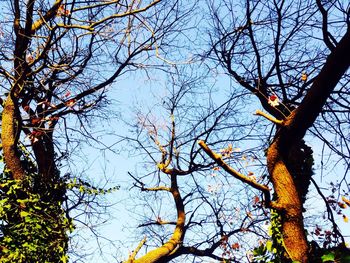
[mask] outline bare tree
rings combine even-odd
[[[312,180],[312,168],[313,160],[311,148],[304,143],[305,133],[311,128],[311,132],[320,138],[347,163],[347,151],[337,151],[328,136],[338,136],[343,145],[347,145],[347,138],[339,130],[323,136],[318,127],[326,127],[340,126],[347,108],[342,102],[346,98],[348,78],[347,71],[350,61],[347,49],[350,40],[349,27],[349,5],[343,1],[334,1],[327,3],[320,1],[246,1],[241,6],[231,1],[224,1],[217,3],[211,0],[209,4],[213,23],[211,55],[222,65],[230,76],[243,88],[256,96],[267,113],[258,110],[257,115],[263,116],[276,126],[276,132],[271,138],[267,153],[267,165],[273,188],[274,197],[272,202],[268,197],[270,191],[263,185],[255,185],[244,177],[237,176],[238,179],[265,193],[265,206],[277,211],[281,218],[281,231],[286,252],[286,257],[301,262],[307,262],[309,258],[309,245],[306,238],[302,211],[309,185]],[[222,165],[222,161],[202,141],[201,145],[212,158]],[[335,234],[339,234],[338,230],[334,228]]]
[[[64,139],[63,144],[69,145],[69,136],[67,132],[71,124],[69,116],[76,116],[84,128],[84,119],[90,111],[98,109],[106,99],[106,90],[125,72],[143,67],[150,57],[161,57],[161,53],[168,45],[166,37],[172,30],[176,32],[181,14],[178,1],[113,1],[53,1],[18,0],[14,1],[2,1],[0,67],[2,99],[1,131],[2,151],[5,167],[2,179],[3,185],[1,193],[5,205],[9,205],[9,209],[1,215],[2,224],[1,233],[1,250],[5,253],[4,260],[27,262],[32,260],[36,257],[49,262],[58,262],[53,250],[47,253],[47,249],[59,248],[58,258],[67,251],[68,232],[73,230],[67,209],[67,215],[62,209],[62,203],[67,199],[67,189],[77,188],[83,192],[95,194],[100,191],[82,181],[73,180],[74,176],[60,174],[58,163],[67,156],[67,149],[60,148],[63,139],[57,140],[58,130],[63,130]],[[37,247],[43,250],[28,253],[37,240],[31,240],[30,235],[36,236],[34,230],[45,234]],[[29,230],[24,227],[29,222],[36,222],[33,229]],[[48,222],[53,222],[58,218],[63,221],[53,226]],[[19,193],[11,196],[13,188],[20,188]],[[18,207],[18,200],[24,200]]]
[[[263,209],[260,194],[256,191],[248,191],[246,184],[236,184],[231,175],[227,175],[198,147],[198,141],[202,138],[211,142],[210,147],[220,150],[227,163],[239,165],[243,171],[250,172],[250,178],[256,177],[250,169],[257,170],[266,169],[259,161],[260,157],[252,155],[253,148],[242,153],[238,145],[253,141],[260,121],[255,118],[255,124],[250,118],[237,120],[238,116],[247,114],[246,106],[247,92],[231,91],[232,95],[223,101],[222,97],[223,91],[214,92],[206,83],[208,72],[200,73],[198,64],[176,68],[170,78],[166,96],[162,96],[160,104],[151,107],[151,111],[144,110],[137,113],[138,121],[134,126],[135,136],[128,138],[138,150],[136,155],[145,155],[145,162],[140,164],[142,172],[130,173],[135,188],[141,190],[141,200],[133,207],[133,211],[145,211],[138,226],[137,237],[144,236],[145,238],[130,256],[127,262],[159,262],[201,260],[207,258],[222,261],[242,262],[247,257],[243,248],[249,249],[242,236],[249,237],[257,243],[259,239],[268,237],[264,227],[267,217],[267,211]],[[190,73],[186,72],[191,67]]]
[[[166,262],[185,255],[191,255],[197,259],[206,256],[214,259],[241,262],[243,258],[237,250],[236,238],[247,232],[253,232],[264,240],[256,250],[255,261],[272,259],[278,262],[321,262],[321,257],[333,249],[335,258],[347,257],[349,253],[345,246],[345,240],[336,222],[332,209],[343,216],[345,222],[349,219],[340,210],[349,204],[349,188],[347,184],[348,158],[348,109],[347,102],[349,77],[348,70],[350,59],[347,50],[350,44],[349,23],[349,4],[344,1],[246,1],[240,4],[233,1],[208,1],[210,21],[210,49],[206,57],[217,63],[213,67],[221,66],[238,86],[227,98],[230,107],[206,107],[204,101],[199,107],[185,108],[175,103],[167,105],[169,118],[161,125],[157,124],[157,114],[150,112],[141,118],[141,128],[147,132],[152,144],[139,135],[135,140],[157,166],[159,171],[148,171],[140,175],[131,175],[135,181],[135,186],[148,193],[145,203],[151,213],[139,226],[146,228],[145,235],[153,237],[152,244],[157,247],[138,259],[135,254],[149,242],[142,241],[129,260],[139,262]],[[228,157],[232,152],[232,144],[244,141],[245,137],[241,138],[233,132],[232,137],[225,137],[225,130],[234,127],[238,133],[247,134],[247,127],[242,119],[237,118],[240,114],[235,103],[242,99],[247,105],[250,101],[244,92],[250,93],[259,103],[249,105],[256,108],[256,115],[263,117],[266,127],[253,134],[257,146],[252,151],[265,166],[268,171],[261,170],[256,173],[241,169],[240,164]],[[332,195],[326,198],[328,191],[322,190],[319,177],[323,168],[318,172],[314,166],[314,150],[308,140],[316,137],[328,149],[334,159],[346,165],[345,173],[331,179],[340,183],[332,183]],[[311,183],[324,204],[332,229],[326,233],[322,249],[317,242],[321,232],[316,220],[306,228],[303,212],[308,212],[305,204]],[[234,210],[225,206],[237,198],[255,198],[257,209],[253,217],[257,220],[246,228],[244,219],[234,227],[224,228],[228,221],[220,212]],[[213,168],[220,170],[221,178],[225,178],[225,186],[231,186],[234,180],[241,182],[248,196],[241,196],[238,189],[220,190],[220,194],[226,197],[219,205],[207,195],[199,181],[208,183],[201,175]],[[170,211],[161,207],[165,200],[170,196],[159,192],[171,193],[177,213],[176,220],[165,220]],[[272,237],[266,243],[266,234],[258,220],[264,220],[270,215]],[[168,101],[173,102],[180,98],[184,88],[178,88]],[[222,254],[218,251],[231,244],[233,254]],[[197,92],[190,84],[179,81],[193,93]],[[248,217],[252,215],[248,204],[244,203]],[[342,195],[342,201],[336,199],[335,191]],[[188,128],[189,133],[182,132],[181,125]],[[191,178],[194,183],[192,189],[188,179],[183,178]],[[185,113],[196,117],[182,118]],[[325,149],[320,155],[325,158]],[[204,220],[199,214],[207,216]]]
[[[4,165],[1,181],[1,220],[0,251],[5,262],[45,260],[49,262],[67,261],[68,234],[74,228],[69,211],[90,200],[86,196],[104,191],[72,176],[60,174],[59,164],[72,149],[67,131],[71,128],[70,116],[75,116],[83,129],[90,113],[102,106],[107,100],[107,91],[119,76],[130,70],[147,69],[146,63],[150,61],[160,68],[163,62],[172,66],[161,69],[168,71],[171,84],[166,97],[149,112],[140,112],[133,136],[129,137],[148,158],[142,174],[130,173],[136,189],[147,195],[142,203],[148,210],[139,227],[146,236],[129,256],[128,262],[165,262],[173,260],[195,260],[207,257],[215,260],[239,262],[252,259],[245,253],[253,247],[247,240],[262,243],[257,254],[265,260],[269,257],[281,262],[317,262],[327,248],[345,249],[344,239],[334,219],[332,208],[337,211],[350,203],[348,199],[347,169],[333,186],[334,192],[345,190],[340,203],[335,195],[327,197],[314,174],[314,152],[306,134],[318,139],[333,156],[349,167],[348,78],[350,36],[349,5],[346,1],[265,1],[208,1],[209,40],[210,46],[204,57],[209,67],[221,67],[237,86],[225,94],[226,100],[216,99],[212,87],[208,87],[198,64],[183,66],[194,70],[186,75],[172,61],[186,36],[180,32],[194,13],[191,4],[178,1],[118,1],[15,1],[2,1],[0,67],[2,98],[1,136]],[[324,201],[332,228],[323,250],[307,239],[303,213],[311,182]],[[247,111],[261,106],[264,110],[255,111],[262,118],[248,117]],[[270,215],[272,237],[269,244],[265,223]],[[239,145],[246,146],[252,144],[250,149],[239,151]]]

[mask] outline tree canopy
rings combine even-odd
[[[0,2],[3,10],[0,22],[1,144],[3,168],[0,184],[0,255],[2,262],[69,262],[70,240],[78,225],[84,223],[77,215],[91,213],[84,209],[105,206],[98,197],[118,190],[120,186],[98,187],[83,174],[64,169],[86,140],[88,144],[98,143],[108,151],[134,155],[137,169],[128,172],[128,187],[139,221],[133,251],[120,260],[128,262],[205,262],[209,260],[224,262],[348,262],[350,258],[346,228],[350,206],[349,173],[349,122],[350,6],[347,1],[295,0],[282,1],[250,0],[243,1],[225,0],[217,1],[143,0],[75,1],[16,0]],[[113,105],[118,98],[118,80],[123,78],[132,83],[132,74],[147,76],[152,90],[138,99],[144,101],[140,107],[132,105],[134,115],[126,116],[126,109],[112,117],[124,122],[125,132],[113,131],[114,126],[102,126],[104,136],[113,135],[109,146],[104,144],[88,130],[97,120],[108,121],[115,112]],[[130,93],[137,97],[137,90],[130,87]],[[73,139],[72,133],[79,133],[79,139]]]

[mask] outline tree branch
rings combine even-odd
[[[259,110],[258,109],[255,113],[255,115],[258,115],[263,117],[277,125],[283,125],[284,121],[283,120],[279,120],[270,115],[267,114]]]
[[[281,135],[282,142],[287,148],[303,138],[306,132],[313,124],[325,104],[331,93],[335,88],[349,67],[350,63],[350,54],[349,50],[350,42],[350,27],[347,31],[336,47],[328,57],[322,69],[316,78],[310,89],[302,101],[299,107],[290,114],[285,121],[286,130]]]
[[[265,197],[266,206],[270,206],[271,204],[270,192],[269,188],[265,185],[260,184],[246,176],[242,174],[235,170],[231,167],[222,159],[221,155],[216,154],[215,152],[210,149],[204,141],[200,140],[198,143],[203,150],[221,167],[227,172],[234,177],[239,180],[253,187],[254,188],[263,192]]]

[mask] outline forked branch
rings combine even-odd
[[[239,180],[249,185],[258,190],[262,191],[264,195],[266,204],[267,207],[271,206],[271,202],[270,191],[267,185],[259,184],[259,183],[245,175],[242,174],[235,170],[224,161],[220,155],[216,153],[208,147],[208,146],[204,141],[200,140],[198,143],[203,150],[221,167],[227,172],[234,177]]]

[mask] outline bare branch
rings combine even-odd
[[[275,124],[278,125],[283,125],[284,121],[283,120],[279,120],[270,115],[267,114],[259,110],[258,109],[255,113],[255,114],[263,117]]]
[[[234,177],[239,180],[253,187],[254,188],[263,192],[265,196],[265,201],[267,206],[269,206],[271,202],[270,193],[270,189],[265,185],[264,185],[258,183],[254,180],[242,174],[235,170],[231,167],[222,159],[221,155],[218,154],[211,150],[204,141],[200,140],[198,143],[203,150],[221,167],[227,172]]]

